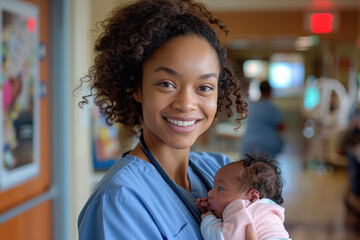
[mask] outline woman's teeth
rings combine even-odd
[[[173,124],[177,126],[185,127],[189,126],[194,125],[196,121],[195,120],[191,121],[185,121],[175,120],[168,118],[167,117],[167,121],[168,121]]]

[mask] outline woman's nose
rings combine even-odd
[[[178,92],[172,104],[173,108],[180,110],[183,112],[185,112],[192,111],[196,109],[196,98],[195,94],[197,94],[191,89],[187,89],[187,88]]]

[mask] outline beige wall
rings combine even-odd
[[[101,29],[98,29],[96,26],[97,23],[105,19],[112,10],[113,8],[130,1],[122,0],[108,0],[104,1],[98,0],[94,0],[92,1],[91,2],[91,17],[90,21],[91,37],[91,53],[93,48],[95,40],[96,40],[97,36],[101,33]]]
[[[91,193],[91,184],[94,177],[91,149],[90,120],[90,104],[81,109],[79,108],[78,103],[81,99],[81,96],[87,94],[86,89],[85,89],[68,94],[73,97],[72,120],[72,139],[73,144],[72,163],[72,203],[73,239],[78,239],[77,224],[77,219],[81,210]],[[93,50],[94,42],[99,33],[96,29],[95,25],[98,21],[103,20],[113,7],[120,3],[125,1],[108,0],[104,1],[96,0],[71,0],[71,37],[72,55],[71,57],[73,90],[79,85],[79,79],[86,74],[93,61]]]
[[[88,108],[80,109],[77,104],[79,101],[83,91],[78,91],[73,94],[69,92],[69,96],[73,96],[72,119],[72,140],[73,144],[72,161],[72,215],[73,239],[78,239],[77,226],[77,219],[80,212],[91,192],[90,183],[92,167],[91,164],[91,155],[89,127],[90,123],[89,122],[90,116]],[[70,37],[72,52],[71,60],[73,89],[77,87],[79,83],[79,79],[86,74],[91,62],[90,55],[90,40],[88,30],[90,27],[90,13],[91,5],[89,0],[73,0],[71,3],[71,33]]]

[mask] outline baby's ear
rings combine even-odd
[[[257,190],[253,189],[249,191],[248,194],[251,202],[253,202],[259,199],[259,192]]]

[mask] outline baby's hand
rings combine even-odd
[[[213,214],[213,212],[209,211],[201,215],[201,219],[203,219],[207,216],[211,214]]]
[[[202,214],[206,213],[206,212],[210,211],[208,207],[209,207],[209,205],[208,198],[198,198],[195,203],[195,204]]]

